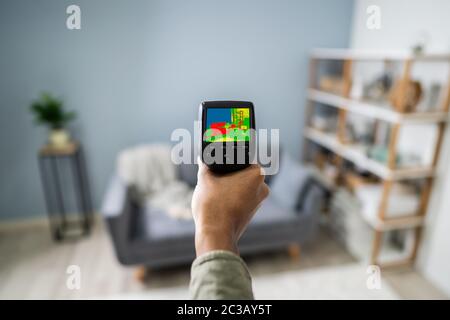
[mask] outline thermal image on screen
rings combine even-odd
[[[204,138],[206,142],[223,142],[246,141],[250,141],[250,108],[211,108],[207,110]]]

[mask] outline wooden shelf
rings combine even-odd
[[[403,217],[389,218],[382,220],[378,218],[371,218],[361,215],[365,221],[369,224],[376,230],[380,231],[384,231],[404,229],[409,229],[421,226],[423,225],[425,221],[424,216],[420,216],[416,214],[405,216]]]
[[[377,61],[390,60],[395,60],[430,61],[441,61],[445,62],[450,60],[450,55],[447,53],[437,53],[418,55],[414,55],[408,52],[396,51],[380,51],[337,49],[331,49],[322,48],[318,49],[314,49],[311,53],[311,57],[315,59],[338,60],[373,60]]]
[[[425,112],[401,113],[391,109],[389,105],[379,105],[345,98],[338,95],[314,89],[309,89],[307,95],[309,100],[324,104],[341,110],[345,110],[356,114],[393,123],[413,124],[426,123],[432,123],[447,122],[449,117],[447,112]]]
[[[364,147],[357,145],[349,145],[340,143],[334,134],[325,133],[313,128],[306,128],[304,134],[310,140],[332,151],[345,159],[383,179],[390,180],[416,179],[421,178],[432,177],[434,174],[434,169],[426,167],[412,168],[403,168],[392,170],[385,165],[368,157],[364,152]]]

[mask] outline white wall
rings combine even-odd
[[[446,0],[357,0],[355,3],[353,23],[352,45],[357,48],[372,49],[405,50],[409,48],[425,35],[428,39],[428,49],[432,52],[444,52],[450,50],[450,23],[448,16],[450,9],[450,1]],[[369,30],[366,26],[367,15],[366,10],[369,5],[378,5],[381,10],[381,30]]]
[[[447,16],[450,11],[450,0],[357,0],[355,4],[353,22],[352,41],[351,46],[356,49],[385,50],[400,50],[407,51],[416,43],[422,39],[426,38],[426,52],[450,52],[450,21]],[[430,203],[426,227],[417,265],[423,272],[426,277],[450,296],[450,172],[450,130],[447,130],[443,148],[438,168],[438,173],[433,194]],[[369,30],[366,26],[367,15],[366,10],[369,5],[378,5],[381,10],[381,30]]]

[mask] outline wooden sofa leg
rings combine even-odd
[[[301,251],[301,246],[297,243],[293,243],[288,246],[287,249],[288,254],[293,262],[298,262],[300,261]]]
[[[146,278],[147,279],[149,272],[148,268],[145,266],[140,266],[136,268],[134,272],[134,277],[137,281],[141,282],[145,282]]]

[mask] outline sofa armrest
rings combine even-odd
[[[129,245],[130,244],[134,206],[131,199],[131,188],[121,181],[119,177],[116,176],[112,178],[103,201],[101,212],[104,218],[108,228],[118,260],[123,264],[127,264],[128,259]]]
[[[301,205],[301,213],[305,215],[311,215],[318,216],[323,205],[325,200],[325,194],[323,189],[315,182],[311,181],[309,186],[308,186],[304,196],[303,201]]]
[[[127,201],[129,201],[129,188],[121,181],[119,177],[114,176],[111,180],[108,186],[105,196],[103,200],[101,212],[105,218],[117,217],[121,215],[123,211],[126,206]]]

